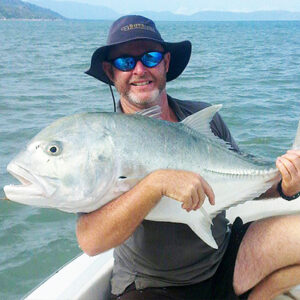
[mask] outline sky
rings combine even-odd
[[[300,12],[300,0],[209,0],[153,0],[149,1],[131,0],[119,1],[121,0],[55,0],[58,1],[70,1],[96,5],[100,5],[108,7],[122,14],[130,12],[150,10],[153,11],[163,11],[165,10],[180,14],[191,14],[199,11],[208,10],[243,12],[248,12],[260,10],[283,10]]]

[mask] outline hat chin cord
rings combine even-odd
[[[116,103],[114,95],[111,84],[109,84],[110,91],[112,96],[114,107],[114,112],[116,112]]]

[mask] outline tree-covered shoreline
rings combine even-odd
[[[0,0],[0,20],[42,20],[40,19],[49,20],[55,20],[64,19],[64,17],[57,13],[52,11],[49,9],[43,8],[33,4],[19,0]]]

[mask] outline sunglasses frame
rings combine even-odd
[[[167,53],[164,51],[147,51],[143,53],[143,54],[135,56],[131,55],[126,55],[118,57],[108,60],[108,62],[112,64],[115,68],[123,72],[127,72],[132,71],[135,67],[138,61],[140,61],[145,67],[149,68],[153,68],[157,66],[164,58],[164,55]],[[161,58],[155,65],[151,66],[147,66],[143,60],[142,60],[145,55],[149,54],[152,53],[159,53],[162,55]],[[128,58],[132,58],[134,61],[135,62],[132,68],[124,70],[119,68],[115,63],[116,60],[121,59],[125,59]]]

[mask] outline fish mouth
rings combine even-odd
[[[40,176],[34,174],[24,167],[18,164],[11,162],[7,167],[7,171],[22,184],[16,185],[8,185],[4,187],[4,191],[6,196],[9,200],[26,204],[37,204],[31,202],[35,199],[39,199],[44,198],[51,196],[55,190],[53,187],[46,183],[44,179]]]

